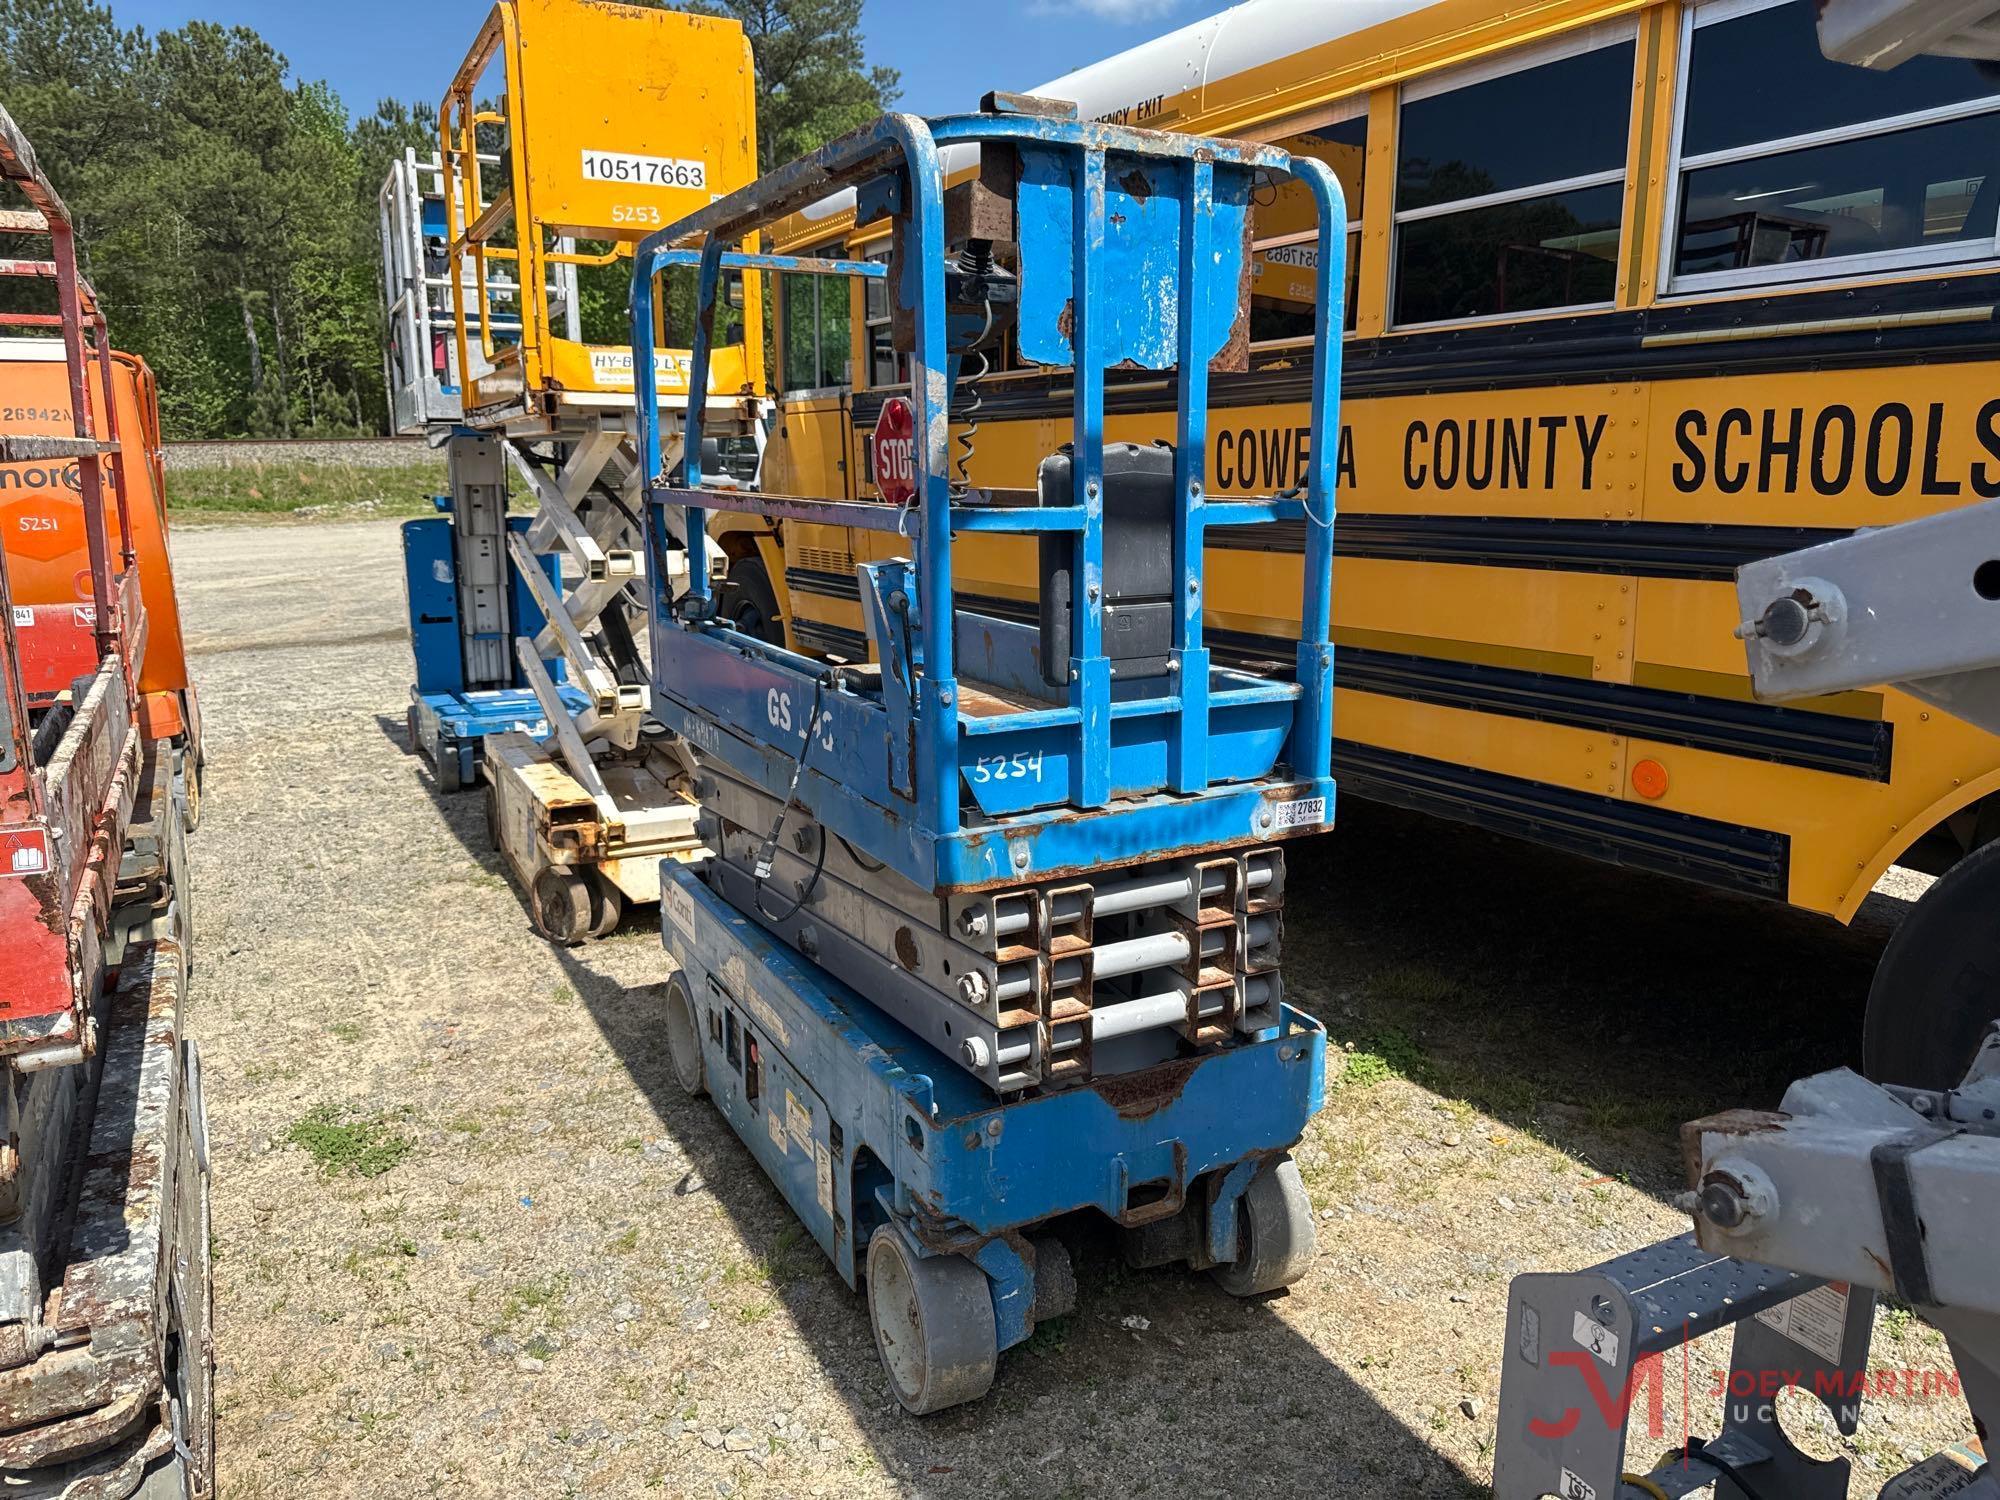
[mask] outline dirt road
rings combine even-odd
[[[226,1496],[1087,1495],[1404,1497],[1482,1494],[1488,1475],[1506,1282],[1519,1269],[1579,1267],[1685,1226],[1661,1201],[1675,1186],[1674,1125],[1723,1104],[1768,1105],[1798,1072],[1847,1060],[1870,965],[1899,903],[1880,898],[1857,931],[1350,803],[1339,833],[1296,858],[1287,909],[1287,997],[1320,1015],[1351,1058],[1299,1155],[1322,1215],[1316,1268],[1292,1295],[1249,1306],[1186,1274],[1125,1272],[1099,1236],[1079,1233],[1080,1311],[1006,1357],[987,1401],[919,1424],[893,1407],[863,1313],[712,1110],[679,1096],[656,1024],[664,955],[642,915],[609,942],[569,955],[538,942],[486,842],[476,795],[442,799],[402,741],[408,666],[395,526],[370,525],[190,531],[175,542],[211,745],[206,821],[196,841],[196,1030],[206,1049],[216,1177],[217,1326],[223,1492]],[[1962,1405],[1899,1401],[1875,1407],[1855,1442],[1856,1496],[1965,1426]],[[1924,1368],[1947,1362],[1936,1336],[1894,1313],[1878,1333],[1877,1363]],[[1663,1439],[1634,1438],[1642,1460],[1679,1440],[1677,1389]]]

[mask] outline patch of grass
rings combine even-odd
[[[364,1029],[359,1023],[351,1021],[342,1021],[331,1024],[328,1028],[329,1034],[341,1042],[351,1044],[359,1042],[364,1034]]]
[[[1428,1075],[1428,1059],[1422,1050],[1406,1033],[1392,1028],[1373,1037],[1365,1044],[1350,1051],[1337,1083],[1339,1087],[1368,1088],[1394,1078],[1422,1080]]]
[[[622,1233],[612,1238],[605,1247],[608,1253],[615,1255],[624,1255],[632,1253],[636,1249],[639,1238],[639,1230],[636,1225],[628,1228]]]
[[[1393,964],[1376,972],[1369,980],[1369,987],[1384,999],[1403,1004],[1436,1005],[1452,1002],[1462,998],[1462,987],[1448,975],[1427,963]]]
[[[1049,1355],[1058,1353],[1067,1345],[1072,1329],[1072,1315],[1066,1315],[1042,1320],[1037,1323],[1029,1336],[1020,1347],[1034,1354]]]
[[[284,1140],[308,1152],[325,1176],[349,1175],[370,1179],[383,1175],[405,1160],[415,1148],[414,1141],[395,1130],[384,1115],[348,1120],[336,1105],[320,1105],[289,1127]]]
[[[559,1308],[569,1295],[570,1279],[568,1272],[558,1272],[551,1275],[516,1284],[507,1291],[501,1310],[503,1325],[515,1323],[526,1312]]]
[[[180,468],[167,477],[168,505],[175,517],[220,521],[269,520],[318,521],[417,516],[435,513],[431,497],[447,488],[445,463],[441,458],[384,467],[372,467],[334,462],[296,462]]]

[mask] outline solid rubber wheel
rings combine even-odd
[[[923,1415],[980,1398],[992,1385],[997,1364],[997,1332],[988,1278],[974,1263],[958,1255],[919,1257],[911,1251],[892,1224],[879,1225],[870,1242],[867,1259],[868,1304],[879,1355],[898,1401],[913,1414]]]
[[[502,852],[500,824],[499,796],[496,784],[489,780],[484,786],[483,801],[486,830],[491,847],[497,852]]]
[[[704,1059],[698,1019],[682,975],[677,972],[667,983],[665,1000],[668,1049],[677,1081],[690,1097],[699,1098],[706,1094]]]
[[[1951,1088],[1961,1082],[1988,1024],[2000,1017],[2000,840],[1986,844],[1949,869],[1919,900],[1890,940],[1875,970],[1864,1025],[1864,1068],[1876,1082],[1935,1089]]]
[[[413,753],[419,752],[420,748],[418,733],[418,718],[416,706],[412,704],[406,708],[406,728],[408,749]]]
[[[589,932],[591,919],[590,893],[583,879],[570,871],[553,867],[542,870],[536,877],[533,888],[534,923],[546,938],[565,946],[573,946],[583,941]]]
[[[612,881],[597,872],[592,872],[589,881],[591,908],[591,921],[589,936],[593,939],[603,939],[616,930],[624,916],[625,904],[623,893]]]
[[[1031,1235],[1030,1244],[1035,1254],[1034,1267],[1033,1299],[1030,1315],[1034,1323],[1071,1314],[1076,1308],[1078,1287],[1072,1259],[1065,1244],[1054,1234]]]
[[[203,785],[205,778],[205,759],[182,751],[182,783],[184,796],[182,814],[182,821],[186,832],[191,834],[197,831],[201,822]]]
[[[1314,1250],[1314,1223],[1310,1204],[1296,1163],[1287,1156],[1259,1174],[1244,1193],[1239,1208],[1237,1258],[1212,1268],[1211,1275],[1230,1294],[1241,1297],[1260,1295],[1292,1284],[1308,1270]]]
[[[459,750],[454,746],[448,746],[441,740],[435,768],[437,780],[440,790],[448,794],[454,794],[463,789],[465,783],[461,771]]]
[[[780,608],[766,569],[760,558],[738,559],[731,567],[720,598],[721,612],[735,630],[772,644],[784,645],[784,631]]]

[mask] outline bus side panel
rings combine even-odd
[[[1884,525],[2000,495],[2000,365],[1982,363],[1898,364],[1878,369],[1806,371],[1652,382],[1645,435],[1645,515],[1648,520],[1841,528]]]
[[[836,395],[819,398],[780,397],[777,418],[764,458],[764,490],[775,494],[836,499],[851,499],[849,465],[845,460],[846,431],[850,424],[845,397]]]

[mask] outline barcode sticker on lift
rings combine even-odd
[[[1321,826],[1326,820],[1326,799],[1322,797],[1296,799],[1275,805],[1275,828],[1280,829]]]
[[[632,153],[585,149],[581,154],[583,174],[586,180],[633,185],[699,189],[706,187],[706,166],[701,160],[677,159]]]

